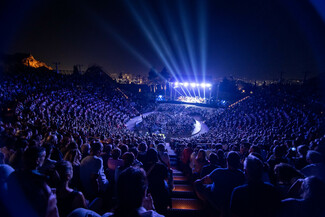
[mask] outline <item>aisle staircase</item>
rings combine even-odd
[[[177,157],[173,150],[168,150],[168,146],[167,147],[171,161],[171,165],[173,169],[174,183],[174,188],[172,194],[172,207],[168,211],[166,217],[196,217],[205,216],[204,214],[203,207],[201,201],[197,198],[192,186],[190,182],[186,176],[180,171],[176,170],[177,162]]]

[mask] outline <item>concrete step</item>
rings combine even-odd
[[[167,212],[166,217],[206,217],[208,216],[205,212],[204,210],[192,210],[176,209],[169,209]]]
[[[184,191],[188,191],[192,192],[193,191],[193,187],[190,185],[185,185],[177,184],[173,186],[175,187],[173,191],[180,192]]]
[[[173,175],[176,176],[183,176],[183,173],[180,171],[176,169],[173,169]]]
[[[174,180],[179,181],[188,181],[188,178],[186,176],[180,175],[175,175],[173,176]]]
[[[203,206],[200,200],[191,198],[172,198],[172,209],[190,210],[202,210],[203,208]]]
[[[191,185],[183,184],[175,184],[174,187],[174,189],[172,193],[172,197],[175,198],[193,198],[191,199],[197,198],[195,192],[194,194],[193,187]]]

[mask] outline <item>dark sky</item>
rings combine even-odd
[[[256,79],[272,79],[278,77],[282,70],[286,78],[303,78],[303,71],[308,71],[312,75],[325,72],[325,28],[322,16],[320,4],[311,4],[320,1],[314,0],[309,1],[281,0],[212,0],[208,1],[202,0],[131,0],[127,1],[119,0],[78,0],[21,1],[13,0],[1,3],[1,52],[9,54],[20,52],[30,52],[38,59],[50,64],[57,61],[61,63],[60,68],[65,69],[72,69],[73,64],[82,64],[84,69],[93,64],[101,65],[109,73],[127,72],[136,74],[141,73],[147,73],[153,66],[159,71],[165,66],[174,73],[195,74],[200,78],[205,74],[215,77],[231,75]]]

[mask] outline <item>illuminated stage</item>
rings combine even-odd
[[[197,96],[197,97],[181,96],[180,95],[177,99],[177,101],[188,103],[206,103],[206,99],[202,98]]]
[[[207,83],[201,82],[203,83],[185,82],[181,82],[175,81],[177,82],[171,82],[169,83],[170,95],[169,100],[171,101],[175,101],[193,104],[209,104],[211,101],[212,88],[212,84],[211,83]]]

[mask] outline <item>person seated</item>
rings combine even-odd
[[[2,211],[3,216],[10,215],[6,213],[7,208],[4,203],[3,201],[8,199],[8,187],[7,183],[9,175],[15,171],[12,167],[7,164],[4,163],[4,155],[1,151],[0,154],[0,208]]]
[[[94,199],[96,197],[101,193],[105,192],[108,186],[108,181],[104,172],[102,159],[99,157],[103,148],[103,147],[102,143],[98,142],[93,142],[91,145],[90,155],[86,157],[81,161],[80,168],[80,178],[86,198],[90,200]]]
[[[138,152],[139,150],[137,158],[142,164],[144,164],[146,163],[147,145],[147,144],[143,142],[139,144],[138,147]]]
[[[133,166],[135,158],[134,154],[131,152],[127,152],[123,154],[122,158],[123,162],[123,166],[120,166],[116,168],[115,173],[115,183],[117,183],[118,178],[121,172],[122,172],[126,169],[132,166]]]
[[[73,176],[69,183],[69,186],[74,189],[78,189],[80,190],[82,189],[82,185],[80,179],[80,168],[81,152],[77,149],[71,149],[73,150],[69,150],[64,157],[64,160],[68,161],[72,164],[73,170]]]
[[[86,201],[82,193],[83,192],[73,190],[69,187],[69,183],[73,176],[73,168],[70,162],[68,161],[64,161],[64,160],[57,163],[56,162],[55,168],[57,172],[59,181],[57,184],[56,192],[57,196],[57,204],[60,216],[66,216],[72,211],[77,208],[86,208]]]
[[[8,179],[8,200],[4,201],[10,215],[14,217],[23,216],[37,216],[41,217],[52,216],[52,217],[59,216],[56,204],[56,195],[46,183],[46,177],[37,170],[41,167],[45,159],[46,154],[45,149],[41,147],[34,146],[27,148],[23,155],[23,167],[21,170],[17,170],[12,173],[11,174]],[[19,209],[17,209],[17,204],[19,204]]]
[[[290,198],[282,200],[282,207],[280,216],[287,217],[304,217],[306,216],[321,217],[325,216],[324,198],[325,190],[325,184],[319,179],[313,176],[303,179],[301,186],[301,190],[302,194],[300,195],[303,197],[298,199],[294,198]]]
[[[164,217],[153,210],[154,208],[153,202],[151,196],[147,194],[148,184],[147,178],[144,170],[139,168],[129,167],[122,172],[119,177],[117,183],[117,193],[118,203],[117,207],[114,211],[114,214],[110,213],[103,214],[103,217],[107,217],[111,216],[118,217]]]
[[[221,167],[217,164],[218,162],[218,157],[216,153],[212,152],[211,152],[209,156],[209,164],[204,166],[203,166],[200,177],[202,178],[209,174],[214,170],[216,170],[214,169]]]
[[[170,159],[165,147],[166,146],[162,143],[161,143],[157,145],[157,149],[159,162],[163,164],[164,164],[169,170],[171,166],[170,165]]]
[[[168,175],[168,171],[166,166],[160,163],[158,163],[158,154],[156,150],[152,148],[147,151],[147,162],[144,166],[144,168],[147,174],[148,182],[148,190],[152,196],[154,201],[154,205],[155,205],[157,211],[163,214],[166,213],[168,205],[169,206],[171,206],[171,204],[168,186],[167,186],[165,181],[167,181]]]
[[[121,150],[118,148],[116,148],[112,150],[112,154],[111,152],[112,157],[108,159],[107,163],[109,171],[110,170],[116,171],[115,170],[118,166],[122,166],[123,165],[123,161],[124,160],[120,159],[121,154]]]
[[[200,149],[195,159],[194,160],[194,167],[192,171],[193,179],[194,180],[195,180],[200,177],[201,171],[202,173],[202,168],[206,165],[208,165],[208,160],[206,158],[206,151],[202,149]]]
[[[299,170],[300,170],[306,166],[308,165],[308,163],[306,159],[306,155],[307,155],[309,149],[308,146],[304,145],[300,145],[299,147],[298,145],[297,151],[299,155],[300,156],[295,159],[295,168]]]
[[[253,155],[249,155],[244,162],[244,168],[248,183],[244,185],[235,188],[232,193],[230,204],[230,211],[232,216],[237,217],[262,217],[260,216],[269,217],[275,216],[279,210],[280,206],[280,196],[276,189],[270,184],[265,183],[262,181],[263,173],[263,162],[259,159]]]
[[[320,152],[312,150],[309,150],[307,153],[306,159],[309,164],[310,165],[305,166],[301,171],[306,177],[313,176],[315,176],[322,180],[324,183],[325,181],[325,158]]]
[[[239,168],[241,167],[240,162],[240,155],[236,152],[232,151],[228,153],[226,160],[227,162],[227,168],[218,168],[214,170],[208,175],[199,180],[195,181],[194,186],[195,191],[198,197],[202,200],[207,203],[219,212],[221,216],[227,216],[229,204],[231,193],[235,187],[242,185],[245,181],[245,177],[243,173]]]
[[[276,165],[274,171],[275,169],[276,181],[276,188],[278,189],[281,194],[282,198],[286,198],[286,197],[291,186],[299,179],[304,178],[304,177],[305,176],[292,166],[288,164],[284,163],[279,163],[281,164]]]
[[[138,154],[138,150],[137,147],[132,147],[128,150],[133,153],[135,157],[133,164],[133,166],[138,167],[143,167],[143,166],[142,162],[137,159]]]

